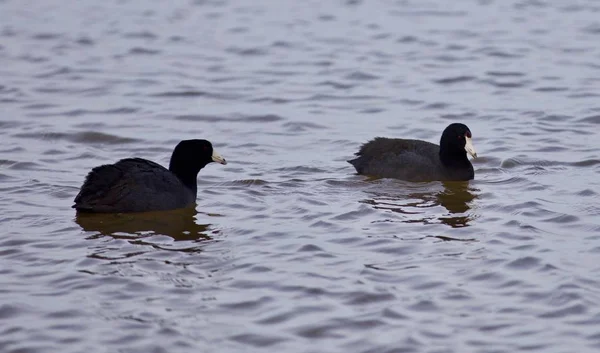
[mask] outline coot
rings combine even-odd
[[[394,139],[378,137],[364,144],[356,154],[358,157],[347,162],[353,165],[359,174],[387,178],[395,178],[408,181],[459,181],[470,180],[474,178],[474,169],[466,154],[468,153],[475,158],[477,156],[471,140],[472,136],[470,129],[465,124],[453,123],[444,130],[441,137],[439,146],[435,144],[421,140],[401,139]]]
[[[110,213],[141,212],[167,210],[187,207],[195,203],[197,195],[197,173],[209,163],[214,162],[226,165],[226,160],[214,151],[211,143],[206,140],[195,139],[181,141],[173,151],[168,169],[154,162],[140,158],[131,158],[123,159],[114,164],[103,165],[93,168],[87,176],[79,193],[74,200],[75,204],[72,207],[81,212]]]

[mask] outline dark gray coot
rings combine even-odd
[[[168,210],[187,207],[195,203],[197,195],[197,173],[209,163],[214,162],[226,164],[226,160],[214,151],[211,143],[206,140],[193,139],[181,141],[173,151],[168,169],[154,162],[140,158],[131,158],[123,159],[114,164],[103,165],[93,168],[87,176],[79,193],[74,199],[75,203],[72,207],[81,212],[110,213],[140,212]]]
[[[364,144],[356,154],[358,157],[347,162],[353,165],[359,174],[386,178],[394,178],[409,181],[462,181],[474,179],[474,169],[467,156],[468,152],[474,159],[477,155],[471,140],[472,136],[470,129],[465,124],[453,123],[444,130],[441,137],[439,146],[435,144],[421,140],[401,139],[395,139],[378,137]]]

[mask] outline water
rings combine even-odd
[[[455,352],[596,352],[600,347],[600,207],[598,203],[600,163],[600,64],[600,7],[596,2],[524,1],[226,1],[28,1],[0,0],[0,324],[0,352]],[[197,209],[142,215],[76,216],[70,206],[86,173],[94,166],[135,155],[166,164],[176,142],[189,138],[208,138],[230,164],[209,166],[200,172]],[[479,157],[474,163],[477,179],[468,183],[411,183],[363,178],[346,162],[362,143],[375,136],[408,137],[437,142],[444,127],[455,120],[471,127]]]

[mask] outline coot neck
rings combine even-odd
[[[169,170],[174,174],[175,174],[182,183],[195,194],[197,193],[197,176],[200,169],[196,169],[186,166],[174,165],[174,163],[170,163]]]
[[[470,167],[472,166],[469,160],[465,151],[464,150],[458,151],[449,151],[446,149],[440,149],[439,157],[442,163],[445,167],[460,168]]]

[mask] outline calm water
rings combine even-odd
[[[0,15],[0,352],[153,352],[490,352],[597,352],[600,348],[600,177],[600,4],[594,1],[376,1],[197,0],[193,1],[1,1]],[[131,156],[145,157],[166,165],[174,144],[186,138],[209,138],[230,164],[209,166],[200,172],[197,209],[142,215],[76,216],[70,206],[86,173],[94,166]],[[474,161],[476,180],[468,183],[411,183],[358,177],[347,161],[362,143],[374,136],[407,137],[437,142],[444,127],[455,120],[470,126],[480,158]]]

